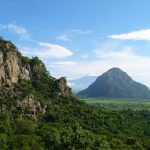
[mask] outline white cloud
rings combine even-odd
[[[48,65],[57,66],[55,65],[62,66],[73,66],[77,65],[77,62],[73,61],[57,61],[55,62],[48,62],[47,65]]]
[[[131,77],[137,81],[149,86],[150,88],[150,79],[149,81],[150,73],[149,67],[150,61],[150,57],[142,56],[135,54],[132,48],[125,48],[122,50],[117,52],[113,51],[104,51],[100,50],[94,51],[95,54],[97,58],[96,60],[92,61],[87,60],[79,61],[75,67],[69,66],[56,66],[57,72],[59,72],[60,76],[63,75],[68,77],[71,79],[76,78],[89,74],[93,74],[100,75],[109,69],[115,67],[117,67],[123,70],[128,73]]]
[[[85,59],[89,57],[86,55],[81,55],[81,58]]]
[[[0,24],[0,30],[8,30],[6,31],[14,33],[18,35],[20,39],[29,39],[30,36],[28,32],[24,27],[16,25],[17,24],[5,24],[7,25]]]
[[[20,50],[24,55],[33,56],[37,56],[42,59],[55,58],[65,58],[73,55],[73,52],[72,52],[68,49],[60,45],[48,43],[44,43],[40,42],[39,44],[39,48],[33,49],[27,48],[23,47],[25,48],[20,48]]]
[[[144,30],[140,30],[127,33],[115,35],[111,35],[108,37],[114,39],[129,40],[145,40],[150,41],[150,29],[142,29]]]
[[[70,50],[60,45],[48,43],[39,43],[39,45],[43,48],[41,49],[45,50],[45,52],[43,51],[41,54],[40,52],[41,57],[53,57],[62,58],[72,56],[73,54]]]
[[[129,56],[133,56],[133,49],[129,47],[124,48],[122,51],[108,51],[98,50],[94,50],[94,52],[96,56],[97,57],[105,59],[110,58],[116,58],[121,60],[127,57],[128,59]]]
[[[72,32],[82,35],[87,35],[93,33],[89,30],[83,30],[79,29],[75,29],[71,31],[74,31]]]
[[[68,86],[72,87],[76,86],[76,84],[72,82],[67,81]]]
[[[91,74],[87,74],[87,76],[99,76],[99,74],[89,73]]]
[[[56,38],[59,40],[64,41],[71,41],[71,39],[70,39],[65,35],[60,35]]]

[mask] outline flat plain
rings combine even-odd
[[[145,100],[141,99],[105,99],[99,98],[95,99],[89,98],[91,99],[80,99],[84,101],[88,104],[92,105],[99,108],[109,109],[116,110],[124,110],[128,109],[137,110],[150,110],[150,99],[143,99]]]

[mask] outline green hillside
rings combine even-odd
[[[23,56],[18,52],[16,47],[11,42],[0,39],[0,150],[94,150],[112,150],[110,149],[119,150],[150,150],[150,112],[145,110],[141,111],[123,110],[125,111],[114,111],[106,109],[104,110],[93,107],[75,98],[72,94],[70,89],[66,84],[66,79],[64,78],[56,79],[49,74],[41,60],[36,57],[31,59]]]

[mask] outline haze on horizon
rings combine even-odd
[[[37,56],[44,61],[51,74],[56,77],[65,76],[69,79],[78,78],[89,74],[100,75],[109,69],[115,67],[117,67],[128,73],[133,79],[150,87],[150,71],[149,67],[150,63],[150,22],[149,18],[150,10],[150,1],[146,0],[130,0],[122,1],[118,0],[114,1],[110,0],[88,0],[84,1],[78,0],[74,1],[70,0],[65,0],[61,1],[57,0],[43,0],[32,0],[28,1],[18,0],[0,0],[1,5],[0,6],[0,36],[15,43],[23,54],[30,57]]]

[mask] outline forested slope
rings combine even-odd
[[[134,150],[150,149],[150,111],[131,111],[133,110],[119,111],[103,110],[92,107],[77,99],[72,95],[71,90],[67,85],[65,78],[56,79],[49,74],[44,65],[37,57],[31,59],[22,56],[11,42],[0,39],[0,117],[0,149],[5,150],[48,150],[55,149],[53,150],[82,149],[109,150],[113,149],[128,150]]]

